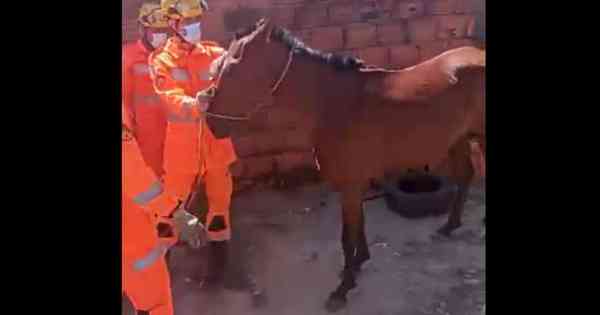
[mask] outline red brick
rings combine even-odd
[[[222,14],[216,14],[212,15],[208,14],[203,18],[203,35],[206,39],[213,40],[221,39],[225,37],[226,32]]]
[[[346,24],[360,21],[360,13],[355,7],[352,3],[348,4],[341,4],[333,5],[329,7],[329,22],[333,24]]]
[[[403,45],[401,46],[396,46],[390,47],[390,64],[394,67],[404,68],[412,66],[416,64],[420,61],[419,56],[419,52],[418,48],[414,45]]]
[[[475,47],[477,46],[474,41],[473,41],[469,39],[451,39],[448,43],[448,49],[452,49],[461,47],[470,46]]]
[[[136,22],[132,21],[127,21],[127,23],[123,29],[122,27],[123,41],[128,42],[136,40],[139,38],[139,33],[138,28]]]
[[[389,62],[388,61],[388,47],[369,47],[371,48],[366,48],[358,50],[356,54],[360,59],[364,60],[366,64],[371,65],[382,67],[387,66]]]
[[[385,12],[376,2],[372,1],[365,1],[360,3],[355,6],[355,10],[359,13],[359,20],[363,22],[381,22],[389,19],[390,15],[389,12]]]
[[[419,58],[420,62],[428,60],[442,53],[448,49],[448,41],[424,41],[416,43],[419,53]]]
[[[377,25],[377,36],[379,43],[386,44],[394,44],[405,43],[408,39],[408,33],[406,27],[402,24],[389,24],[385,25]]]
[[[396,18],[405,19],[410,19],[420,17],[425,15],[425,3],[421,0],[410,0],[408,1],[404,1],[398,2],[394,8],[392,13],[392,17]]]
[[[343,50],[336,50],[335,53],[346,56],[352,56],[356,57],[357,55],[357,51],[349,50],[345,50],[341,49]]]
[[[237,0],[240,6],[250,7],[255,8],[270,8],[272,5],[272,0]],[[208,1],[211,2],[219,2],[217,1]],[[209,2],[209,6],[210,8],[210,4]]]
[[[466,14],[475,13],[480,13],[485,12],[485,0],[456,0],[455,14],[456,13],[468,13]]]
[[[448,15],[444,16],[435,17],[438,21],[438,27],[436,37],[440,39],[459,38],[463,38],[469,36],[469,31],[473,32],[474,17],[469,15]]]
[[[209,6],[209,10],[207,14],[208,15],[215,13],[211,11],[215,10],[225,10],[238,8],[241,2],[240,0],[219,0],[217,1],[210,1]]]
[[[316,28],[312,30],[311,39],[311,45],[318,49],[325,51],[329,51],[339,49],[343,47],[343,32],[341,27],[334,26],[332,27],[326,27]]]
[[[434,15],[446,15],[455,13],[457,6],[457,0],[435,0],[427,3],[426,10],[427,14]]]
[[[436,38],[437,26],[437,20],[432,17],[423,17],[408,21],[408,27],[409,37],[410,41],[424,41],[433,40]]]
[[[377,35],[376,26],[374,25],[362,23],[363,24],[352,24],[347,26],[346,31],[346,37],[345,48],[358,48],[372,46],[377,43]]]
[[[295,5],[299,5],[304,4],[305,0],[272,0],[271,2],[273,6],[278,6]]]
[[[128,0],[126,1],[122,1],[122,14],[124,14],[125,15],[127,20],[138,18],[137,17],[140,8],[143,1],[141,0]]]
[[[288,28],[293,28],[295,24],[295,9],[287,7],[283,7],[279,8],[272,8],[268,13],[271,20],[276,25]]]
[[[384,11],[390,11],[394,9],[399,1],[400,0],[379,0],[376,2],[378,7]]]
[[[328,24],[328,12],[326,6],[311,6],[309,7],[297,8],[295,13],[296,17],[296,25],[301,28],[307,28],[321,26]]]

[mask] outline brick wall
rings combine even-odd
[[[225,46],[233,32],[254,22],[259,18],[265,16],[272,18],[277,24],[285,26],[301,35],[309,45],[323,50],[351,53],[359,56],[369,63],[381,66],[406,67],[452,48],[467,45],[485,38],[485,0],[209,0],[210,11],[204,22],[205,38],[218,41]],[[123,37],[125,41],[134,40],[138,37],[135,19],[141,0],[123,0]]]
[[[312,47],[324,50],[356,54],[370,64],[397,68],[410,66],[436,55],[448,49],[475,44],[485,39],[485,0],[208,0],[210,9],[204,21],[204,38],[215,40],[226,46],[234,31],[249,25],[262,17],[269,17],[279,25],[288,27]],[[267,132],[279,135],[270,137],[261,130],[234,138],[243,147],[244,155],[234,172],[239,181],[268,176],[276,172],[285,172],[304,167],[311,167],[311,152],[301,139],[295,141],[295,146],[286,146],[281,137],[300,137],[294,124],[274,127]],[[135,20],[141,0],[123,0],[123,37],[126,42],[138,37]]]

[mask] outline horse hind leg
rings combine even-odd
[[[356,259],[356,263],[358,268],[359,273],[361,268],[363,264],[371,258],[366,236],[365,225],[364,210],[361,203],[360,215],[359,234],[359,241],[357,251]]]
[[[462,226],[462,215],[470,187],[474,177],[474,170],[470,158],[470,147],[467,139],[465,138],[450,149],[451,175],[458,187],[458,189],[454,200],[450,205],[450,211],[446,224],[436,231],[443,236],[449,236],[453,231]]]
[[[345,263],[342,280],[338,286],[330,295],[325,306],[329,312],[335,312],[343,308],[347,302],[347,293],[351,290],[356,287],[356,276],[357,270],[360,270],[359,260],[357,259],[361,241],[361,230],[362,212],[362,190],[358,188],[342,189],[342,215],[343,219],[342,244],[344,252]]]

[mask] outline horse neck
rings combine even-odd
[[[321,74],[326,66],[308,57],[301,55],[293,55],[291,63],[288,69],[274,94],[275,100],[274,99],[275,106],[280,106],[294,112],[301,113],[304,118],[302,123],[307,124],[309,129],[316,122],[318,85],[321,84]],[[283,71],[289,57],[289,48],[285,47],[282,43],[276,57],[273,58],[273,62],[278,65],[283,64],[277,71],[276,77],[278,80]]]

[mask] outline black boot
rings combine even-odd
[[[220,242],[210,242],[208,248],[208,272],[206,278],[206,284],[205,282],[207,288],[219,289],[224,287],[225,273],[228,257],[229,241],[222,241]]]

